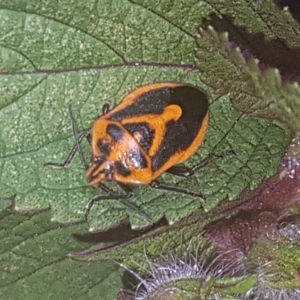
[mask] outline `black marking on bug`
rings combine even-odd
[[[122,120],[133,117],[141,116],[147,114],[161,114],[166,106],[170,104],[169,101],[172,88],[168,87],[163,87],[165,88],[161,88],[147,92],[141,95],[131,104],[119,111],[117,111],[110,116],[111,121],[112,120],[121,122]]]
[[[137,141],[141,147],[145,150],[146,153],[149,153],[149,151],[152,145],[154,138],[155,134],[155,130],[151,129],[148,123],[144,122],[140,122],[142,123],[133,123],[124,125],[124,126],[132,135]]]
[[[182,114],[177,121],[169,121],[166,125],[166,133],[164,137],[162,137],[162,142],[156,154],[152,160],[152,167],[153,171],[157,171],[176,153],[188,149],[197,136],[201,128],[203,119],[204,119],[208,111],[208,102],[207,95],[201,90],[193,86],[185,85],[180,85],[175,87],[164,87],[149,91],[137,97],[135,101],[126,107],[119,111],[117,111],[110,116],[110,120],[122,122],[122,120],[132,117],[142,116],[148,114],[162,114],[165,108],[169,105],[176,104],[182,109]]]
[[[201,90],[193,86],[186,85],[180,86],[181,85],[174,87],[164,87],[149,91],[141,95],[131,104],[119,111],[117,111],[110,116],[111,120],[120,122],[125,119],[133,117],[136,117],[148,114],[162,114],[167,105],[176,104],[182,108],[183,112],[182,119],[187,113],[191,119],[197,121],[202,120],[206,115],[208,108],[208,103],[206,94]]]
[[[123,138],[124,134],[123,129],[118,126],[114,124],[109,124],[106,129],[107,134],[112,137],[113,142],[117,142],[121,140]]]
[[[170,90],[168,104],[176,104],[180,106],[182,110],[182,116],[176,121],[169,121],[166,126],[166,133],[158,150],[152,161],[152,167],[153,171],[160,169],[174,154],[181,151],[185,151],[192,143],[198,134],[201,128],[203,119],[204,119],[208,111],[208,102],[206,94],[202,91],[193,87],[187,86],[180,86]]]
[[[111,146],[106,142],[102,139],[100,139],[97,141],[97,145],[102,155],[107,157],[108,156],[110,155],[111,151]]]
[[[116,161],[114,165],[115,171],[119,174],[125,177],[126,177],[131,175],[131,171],[127,168],[124,165],[121,161]]]
[[[130,160],[132,165],[137,169],[143,169],[148,167],[147,161],[145,157],[138,147],[137,149],[134,149],[130,152],[129,157]]]

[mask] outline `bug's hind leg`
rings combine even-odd
[[[200,170],[214,161],[218,159],[233,155],[236,154],[232,151],[228,151],[223,154],[219,155],[210,155],[203,160],[198,164],[191,168],[187,167],[186,166],[182,164],[176,165],[167,170],[166,172],[175,175],[186,178],[188,178],[194,175]]]
[[[186,188],[184,188],[176,186],[169,185],[160,183],[160,182],[155,181],[150,184],[150,185],[152,188],[159,189],[167,191],[172,191],[184,194],[195,197],[200,198],[206,199],[205,198],[205,196],[201,193],[197,193]]]
[[[115,194],[111,193],[107,195],[100,195],[96,196],[92,199],[88,205],[87,210],[85,214],[85,218],[87,219],[91,209],[95,203],[100,201],[107,200],[119,200],[124,206],[130,210],[135,212],[144,220],[150,224],[152,224],[153,223],[151,219],[146,214],[142,212],[135,206],[128,201],[133,195],[133,191],[131,187],[128,185],[118,182],[117,181],[118,184],[124,192],[124,194]]]
[[[225,157],[229,155],[233,155],[236,154],[232,151],[229,151],[221,155],[210,155],[195,166],[191,168],[189,168],[182,164],[176,165],[165,171],[171,174],[186,178],[188,178],[192,176],[201,169],[203,168],[212,162],[218,159]],[[200,198],[205,199],[206,197],[201,193],[197,193],[186,188],[184,188],[176,186],[168,185],[155,181],[150,184],[151,187],[168,191],[172,191],[184,194],[191,196]]]
[[[176,165],[167,170],[166,172],[175,175],[186,178],[193,176],[197,171],[205,166],[211,162],[212,158],[208,156],[208,158],[201,162],[193,168],[189,168],[183,164]],[[197,193],[186,188],[179,187],[161,183],[157,181],[153,181],[150,185],[152,187],[156,189],[161,189],[161,190],[178,192],[179,193],[184,194],[195,197],[205,199],[205,196],[201,193]]]

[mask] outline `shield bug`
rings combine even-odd
[[[91,164],[87,167],[86,178],[91,185],[99,185],[104,186],[102,182],[115,181],[125,193],[118,194],[105,190],[109,194],[96,196],[90,203],[87,211],[87,215],[95,201],[114,199],[125,201],[133,195],[132,185],[149,185],[154,188],[177,192],[203,198],[203,195],[184,188],[158,183],[157,178],[166,172],[185,177],[191,176],[198,170],[208,163],[208,159],[190,169],[181,164],[197,151],[204,139],[208,126],[209,117],[208,113],[209,107],[208,98],[204,91],[192,85],[170,82],[155,83],[140,87],[127,95],[119,105],[109,111],[108,105],[104,105],[101,116],[96,119],[90,132],[85,132],[78,136],[76,144],[63,164],[46,163],[59,167],[65,167],[69,165],[75,154],[80,148],[80,144],[84,137],[88,136],[92,150]],[[127,204],[131,209],[135,209],[128,201]],[[77,134],[73,127],[75,135]]]

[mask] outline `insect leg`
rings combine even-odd
[[[88,205],[87,210],[85,214],[85,218],[87,219],[91,209],[95,203],[100,201],[107,200],[118,200],[127,208],[135,212],[143,219],[147,222],[151,224],[153,222],[152,221],[147,215],[142,212],[135,206],[128,201],[127,200],[133,196],[133,192],[132,188],[128,185],[118,182],[117,181],[118,184],[122,189],[125,193],[123,194],[118,194],[100,195],[96,196],[92,199]]]
[[[77,128],[76,123],[73,112],[71,106],[69,106],[69,113],[72,125],[72,128],[73,134],[76,140],[76,143],[63,163],[56,163],[50,162],[44,163],[44,166],[50,166],[56,168],[68,168],[70,165],[77,151],[79,153],[81,161],[86,170],[88,168],[88,164],[86,164],[80,145],[83,139],[86,137],[89,139],[90,131],[85,131],[79,134]]]
[[[153,181],[150,185],[152,188],[164,190],[169,191],[173,191],[184,194],[189,195],[191,196],[205,199],[205,196],[201,193],[197,193],[185,188],[159,183],[161,182]]]
[[[189,168],[184,165],[176,165],[167,170],[168,173],[182,177],[188,178],[192,176],[201,169],[208,165],[214,161],[218,159],[228,156],[236,154],[232,151],[228,151],[223,154],[219,155],[211,155],[206,158],[200,162],[200,163],[195,166],[191,168]]]
[[[85,137],[87,137],[88,134],[89,136],[89,132],[84,132],[78,135],[76,143],[72,149],[63,163],[46,162],[43,166],[50,166],[54,168],[68,168],[70,165],[75,156],[76,152],[79,151],[78,147]]]
[[[105,103],[102,108],[102,115],[104,115],[108,113],[110,109],[110,107],[108,103]]]
[[[127,198],[120,199],[120,200],[125,207],[135,212],[143,219],[147,222],[151,224],[152,224],[152,221],[149,216],[142,212],[135,206],[128,201],[127,200],[133,196],[133,192],[132,188],[128,185],[118,182],[117,182],[118,184],[123,190],[126,194],[124,195],[127,195]]]
[[[176,165],[167,170],[166,172],[179,176],[186,178],[188,178],[192,176],[201,169],[217,159],[225,157],[229,155],[233,155],[236,154],[232,151],[229,151],[221,155],[211,155],[206,158],[198,164],[192,168],[189,168],[182,164],[178,165]],[[195,197],[199,197],[205,199],[205,196],[201,193],[197,193],[192,191],[188,189],[175,186],[167,185],[155,181],[150,184],[152,188],[155,188],[169,191],[173,191],[181,193]]]
[[[77,150],[79,154],[81,162],[85,169],[86,171],[88,167],[88,165],[85,160],[83,153],[81,149],[80,143],[78,139],[78,133],[76,121],[72,110],[71,106],[69,106],[69,111],[72,127],[73,134],[75,138],[76,142]],[[90,135],[88,130],[88,135],[86,135],[86,136]]]

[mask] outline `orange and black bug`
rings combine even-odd
[[[92,128],[91,133],[85,132],[78,136],[76,144],[63,164],[49,164],[64,167],[69,165],[75,154],[79,150],[81,141],[88,136],[92,147],[91,165],[87,168],[86,177],[87,181],[94,186],[99,184],[104,188],[104,181],[116,181],[125,193],[121,194],[112,193],[106,188],[107,195],[96,196],[89,205],[88,212],[95,201],[112,199],[125,200],[133,196],[132,184],[150,185],[155,188],[183,193],[196,197],[203,197],[202,193],[196,193],[180,187],[159,183],[156,179],[165,172],[185,177],[191,176],[208,162],[204,161],[191,169],[180,165],[195,153],[203,141],[208,127],[208,113],[209,105],[207,95],[200,89],[191,85],[176,83],[167,82],[163,83],[155,83],[138,88],[126,96],[121,103],[110,111],[108,105],[104,105],[102,116],[96,119]],[[76,129],[72,129],[77,137]]]

